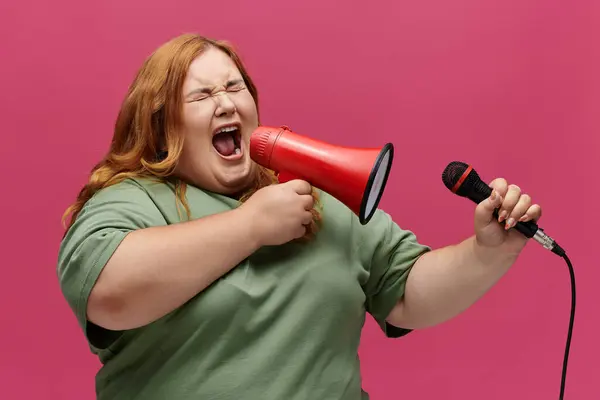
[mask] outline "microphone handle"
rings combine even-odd
[[[557,244],[555,240],[544,232],[543,228],[540,228],[535,222],[531,221],[524,222],[517,222],[513,228],[525,235],[526,237],[534,239],[546,249],[562,257],[566,256],[566,252]]]
[[[533,238],[540,229],[538,225],[533,221],[528,221],[524,222],[517,222],[513,228],[518,231],[528,238]],[[498,209],[495,209],[493,215],[497,220],[499,216]]]

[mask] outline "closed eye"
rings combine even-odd
[[[189,93],[188,93],[187,97],[187,101],[189,102],[193,102],[203,100],[207,98],[211,95],[211,89],[209,88],[199,88],[201,89],[196,89]]]
[[[226,90],[229,91],[233,91],[233,92],[242,90],[246,88],[243,80],[242,79],[238,79],[236,80],[232,80],[227,82],[226,86]]]
[[[189,102],[195,102],[199,101],[204,100],[214,94],[214,90],[210,88],[199,88],[190,92],[187,97]],[[225,90],[229,92],[238,92],[247,88],[243,79],[235,79],[227,82],[225,86]]]
[[[208,94],[204,94],[202,95],[197,95],[190,99],[190,102],[195,102],[204,100],[208,98],[209,96]]]

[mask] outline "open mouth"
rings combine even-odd
[[[232,157],[241,155],[241,131],[239,126],[235,125],[227,126],[218,129],[213,136],[212,142],[214,147],[221,156],[226,157]]]

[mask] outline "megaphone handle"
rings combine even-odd
[[[285,171],[280,171],[277,175],[279,183],[284,183],[295,179],[299,179],[298,177],[292,174]]]

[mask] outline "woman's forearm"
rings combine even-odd
[[[418,259],[408,277],[404,296],[388,317],[388,322],[393,325],[408,329],[416,329],[432,326],[443,322],[461,313],[473,304],[491,288],[509,269],[516,260],[517,254],[499,254],[493,250],[486,249],[478,244],[474,236],[458,244],[438,249],[425,254]]]
[[[254,252],[259,246],[251,231],[250,217],[242,208],[192,221],[173,225],[148,228],[132,232],[127,235],[102,271],[90,295],[87,311],[89,320],[107,329],[122,330],[138,327],[149,323],[165,315],[185,303]]]

